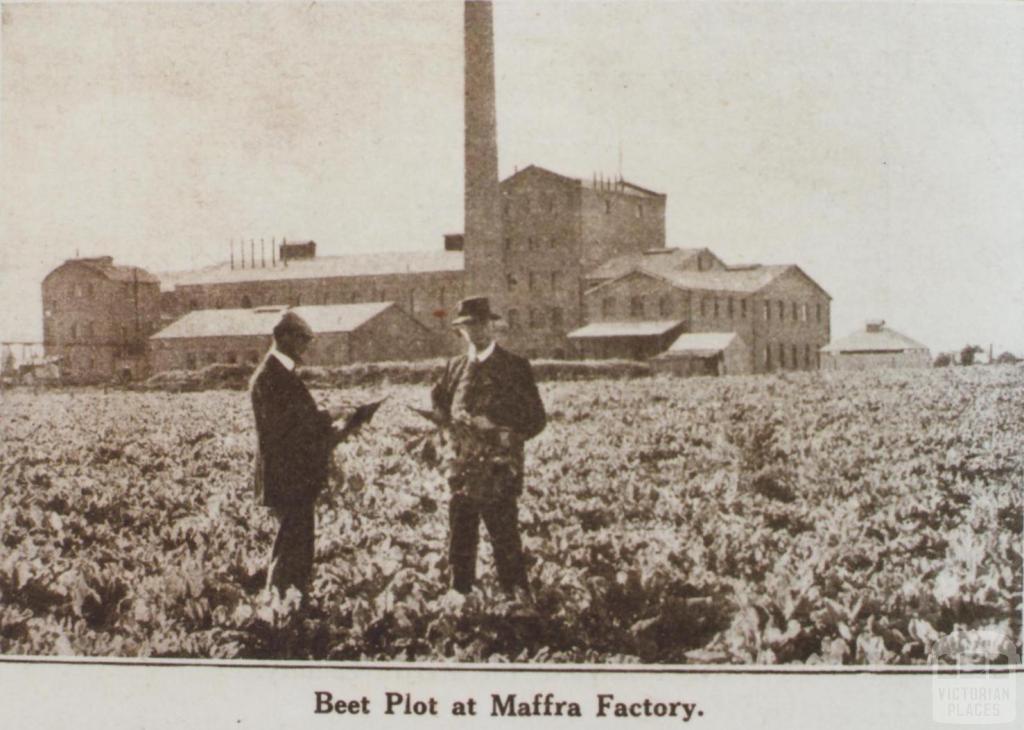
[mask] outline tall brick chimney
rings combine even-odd
[[[464,296],[489,295],[497,311],[501,312],[504,304],[503,289],[504,277],[501,250],[501,217],[498,168],[493,33],[493,13],[491,0],[467,0],[464,4],[464,123],[465,127],[464,148],[464,217],[466,289]]]

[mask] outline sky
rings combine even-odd
[[[494,7],[499,161],[502,177],[532,163],[575,177],[620,174],[639,185],[667,194],[667,245],[708,247],[728,263],[796,263],[833,296],[832,333],[838,338],[876,317],[939,352],[972,343],[1024,353],[1024,3],[706,3],[619,1],[611,2],[500,2]],[[3,4],[0,45],[0,340],[41,339],[40,281],[65,258],[105,254],[159,273],[227,260],[231,239],[315,239],[321,254],[439,248],[443,234],[462,230],[462,5],[450,3]]]

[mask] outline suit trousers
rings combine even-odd
[[[312,579],[315,544],[315,507],[313,501],[273,511],[279,521],[279,528],[273,545],[268,575],[268,588],[273,587],[283,595],[291,585],[307,595]]]
[[[480,500],[457,492],[452,494],[449,509],[450,527],[449,558],[452,574],[452,587],[462,593],[469,593],[476,578],[477,551],[479,540],[479,524],[482,518],[490,536],[499,582],[505,592],[511,596],[517,586],[528,591],[528,584],[518,523],[517,498],[505,497],[494,500]]]

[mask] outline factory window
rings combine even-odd
[[[811,349],[809,344],[805,344],[804,351],[804,362],[806,367],[810,368],[812,358],[811,353]]]
[[[193,298],[189,300],[189,310],[192,311],[198,309],[198,304],[197,299]]]
[[[532,271],[528,273],[528,290],[533,292],[536,288],[536,277],[535,272]]]
[[[630,315],[636,317],[644,317],[644,304],[643,297],[639,296],[635,296],[631,298],[630,305]]]
[[[550,274],[550,284],[552,292],[558,291],[560,287],[560,272],[556,271],[552,271]]]
[[[122,324],[120,327],[120,332],[122,341],[127,340],[128,336],[128,329],[127,325]]]
[[[563,316],[562,309],[558,307],[552,307],[550,311],[550,320],[552,328],[561,328],[563,324]]]
[[[186,368],[190,370],[196,369],[197,365],[197,360],[195,354],[190,352],[186,354]]]
[[[518,320],[518,310],[514,309],[508,309],[506,319],[510,330],[517,330],[519,325]]]
[[[233,364],[237,364],[237,354],[234,352],[228,352],[226,359],[228,363]]]
[[[246,309],[251,309],[253,306],[251,298],[247,295],[243,295],[241,299],[241,303],[240,304],[241,308]]]
[[[700,297],[700,315],[702,318],[707,316],[707,299],[704,297]]]
[[[635,217],[639,219],[643,217],[643,208],[642,204],[637,204],[635,213]]]
[[[808,306],[806,303],[802,303],[800,309],[800,322],[807,322],[808,318]]]
[[[747,317],[747,299],[740,299],[740,316],[743,320]]]
[[[72,323],[70,327],[70,338],[75,341],[78,337],[78,327],[77,323]]]
[[[785,316],[784,302],[780,300],[777,303],[777,318],[781,321],[783,321]]]
[[[552,194],[546,195],[546,201],[547,211],[550,212],[554,211],[555,207],[555,196]]]
[[[527,238],[527,244],[528,250],[535,250],[535,240],[532,236]]]
[[[817,303],[816,308],[816,320],[819,324],[822,320],[822,305]]]
[[[612,204],[610,199],[606,199],[605,202],[605,211],[606,215],[611,213]]]
[[[763,304],[763,315],[765,321],[770,321],[770,303],[766,301]]]
[[[87,361],[87,367],[89,371],[95,370],[95,358],[90,356]]]
[[[250,363],[257,363],[259,360],[259,353],[256,351],[249,351],[247,354],[247,361]]]
[[[799,367],[798,356],[798,350],[796,345],[792,343],[791,348],[791,368],[796,369]]]
[[[663,317],[667,317],[671,315],[671,298],[666,295],[659,298],[659,316]]]
[[[507,289],[511,291],[515,289],[517,284],[517,279],[513,273],[510,272],[506,274],[506,283]]]
[[[74,284],[74,295],[79,298],[83,296],[83,289],[81,284]]]
[[[778,364],[780,369],[785,369],[786,367],[785,348],[784,344],[780,342],[778,345]]]
[[[793,301],[791,309],[791,314],[793,321],[797,321],[798,317],[798,304]]]
[[[767,371],[771,369],[771,345],[766,345],[764,349],[764,366]]]
[[[529,313],[529,321],[531,329],[535,329],[543,327],[543,316],[541,310],[530,308]]]
[[[713,301],[713,315],[716,320],[719,316],[719,301],[717,297]]]
[[[218,298],[215,302],[214,307],[216,309],[221,309],[223,305],[222,304],[222,300]]]
[[[730,320],[734,318],[734,300],[730,297],[727,301],[727,315]]]
[[[614,298],[609,297],[603,299],[601,309],[602,317],[606,319],[614,315],[615,303]]]

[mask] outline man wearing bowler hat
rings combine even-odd
[[[524,442],[540,433],[546,425],[546,414],[527,360],[502,348],[494,341],[493,322],[501,318],[492,312],[487,297],[474,297],[461,300],[453,324],[466,341],[467,353],[449,360],[441,380],[433,386],[431,395],[435,413],[450,426],[451,454],[445,466],[451,489],[449,555],[453,589],[464,594],[470,592],[475,579],[480,520],[484,522],[491,539],[499,582],[509,598],[518,592],[530,597],[518,524],[517,500],[523,489]]]
[[[267,586],[283,593],[292,585],[307,597],[312,575],[314,552],[314,508],[316,497],[326,485],[331,450],[350,433],[333,426],[333,421],[341,416],[341,408],[320,409],[294,369],[314,338],[314,333],[306,321],[295,312],[286,311],[273,329],[273,345],[251,378],[250,391],[257,432],[257,444],[254,479],[257,496],[273,513],[279,522],[268,571]]]

